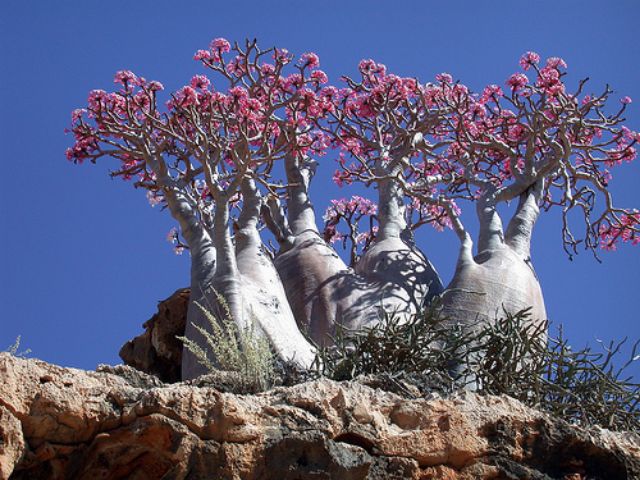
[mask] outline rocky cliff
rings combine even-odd
[[[550,417],[506,397],[482,397],[469,392],[447,398],[407,399],[374,386],[370,380],[340,383],[327,380],[313,381],[290,387],[280,387],[258,395],[227,394],[206,384],[206,378],[194,383],[165,384],[128,366],[102,367],[95,372],[66,368],[0,353],[0,479],[391,479],[625,479],[640,478],[640,439],[633,433],[614,433],[599,429],[585,430]]]

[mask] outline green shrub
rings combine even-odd
[[[506,312],[492,323],[473,329],[453,325],[440,315],[439,307],[435,306],[405,322],[397,315],[385,314],[379,323],[360,331],[338,330],[332,347],[319,348],[315,364],[316,375],[339,380],[352,379],[359,375],[375,374],[386,378],[399,386],[399,380],[416,386],[423,394],[435,391],[445,393],[468,387],[482,394],[509,395],[532,407],[548,412],[573,423],[595,425],[618,430],[640,430],[640,385],[624,374],[631,363],[639,358],[637,354],[639,341],[632,346],[630,357],[619,369],[614,366],[627,339],[604,346],[602,352],[595,352],[589,347],[573,351],[560,330],[556,338],[547,337],[548,325],[531,322],[529,308],[512,315]]]
[[[249,327],[242,329],[234,322],[227,302],[221,294],[214,290],[221,313],[218,317],[212,313],[213,308],[206,308],[196,302],[197,307],[204,313],[209,325],[209,329],[194,325],[206,342],[205,348],[185,337],[177,337],[196,358],[198,362],[206,368],[208,372],[223,371],[236,373],[240,383],[239,389],[249,392],[255,392],[262,391],[272,386],[275,379],[274,357],[268,338],[255,332],[254,321]]]

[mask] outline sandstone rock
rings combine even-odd
[[[0,479],[8,478],[23,455],[25,450],[25,444],[20,421],[6,408],[0,405]]]
[[[182,344],[175,336],[184,336],[189,295],[189,289],[179,289],[169,297],[158,304],[158,311],[153,317],[143,324],[144,333],[124,344],[119,353],[124,363],[144,372],[155,375],[164,382],[176,382],[181,380]]]
[[[102,367],[98,373],[65,368],[0,353],[0,479],[26,479],[318,479],[625,479],[640,478],[640,439],[634,433],[615,433],[599,429],[584,430],[535,411],[508,397],[485,397],[468,392],[447,398],[409,399],[355,382],[314,381],[290,387],[279,387],[259,395],[241,395],[222,392],[211,387],[182,383],[166,385],[126,367]]]

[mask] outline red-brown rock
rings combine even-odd
[[[356,382],[313,381],[291,387],[279,387],[259,395],[238,395],[185,383],[166,385],[129,367],[103,367],[97,372],[63,368],[36,360],[18,358],[0,353],[0,479],[231,479],[614,479],[619,480],[640,478],[640,438],[634,433],[615,433],[600,429],[585,430],[529,408],[509,397],[483,396],[467,392],[449,398],[409,399]]]
[[[181,380],[182,344],[176,337],[184,335],[189,295],[189,289],[179,289],[169,297],[158,304],[158,311],[154,316],[143,324],[144,333],[126,343],[120,350],[119,354],[125,364],[147,373],[158,377],[164,382],[174,383]]]

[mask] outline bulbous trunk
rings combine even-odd
[[[229,216],[228,202],[221,201],[216,204],[212,240],[215,247],[216,257],[216,266],[207,285],[203,288],[199,285],[196,291],[192,290],[185,329],[185,337],[195,342],[206,349],[206,341],[196,327],[210,330],[209,322],[204,313],[203,308],[209,311],[215,316],[219,317],[223,315],[223,308],[219,303],[215,292],[219,293],[224,299],[232,318],[240,328],[245,328],[240,281],[239,273],[236,262],[233,245],[228,226]],[[182,376],[183,380],[194,378],[207,372],[205,368],[199,363],[197,358],[186,346],[183,351]],[[192,255],[192,272],[194,264]]]
[[[435,296],[440,294],[443,288],[442,283],[435,269],[423,253],[414,246],[410,246],[402,240],[401,235],[407,227],[404,217],[405,211],[403,191],[394,179],[385,179],[378,184],[379,208],[379,228],[377,236],[355,267],[356,272],[368,280],[379,284],[381,289],[385,290],[383,308],[388,311],[416,313]]]
[[[264,253],[258,229],[258,221],[262,202],[253,180],[247,180],[242,183],[243,207],[237,223],[237,230],[232,240],[229,230],[229,206],[221,200],[216,206],[214,233],[218,266],[212,279],[211,286],[199,303],[219,317],[224,314],[216,293],[223,298],[233,321],[239,330],[250,329],[254,335],[266,336],[280,359],[293,362],[307,369],[315,358],[314,349],[299,331],[278,274],[270,259]],[[188,323],[184,335],[202,345],[206,343],[194,325],[209,330],[209,322],[197,306],[188,310]],[[183,363],[183,379],[193,378],[206,372],[189,350],[185,348],[185,359]]]
[[[541,287],[531,264],[508,245],[503,245],[493,250],[486,250],[477,255],[472,262],[465,261],[459,262],[452,280],[444,292],[442,299],[442,314],[448,323],[460,325],[465,333],[478,332],[483,326],[504,317],[504,311],[513,314],[531,307],[529,323],[532,327],[541,326],[547,319]],[[469,343],[460,354],[460,358],[451,364],[451,373],[454,378],[458,378],[467,389],[475,390],[479,387],[476,377],[463,369],[465,364],[482,360],[481,354],[465,351],[475,345]]]
[[[502,223],[494,205],[484,199],[479,200],[477,212],[480,221],[479,252],[474,258],[470,254],[472,246],[470,241],[463,243],[453,279],[447,287],[442,297],[442,315],[451,323],[460,325],[465,329],[477,329],[504,316],[504,311],[513,314],[530,307],[530,322],[537,327],[546,322],[547,316],[542,291],[531,261],[530,252],[530,244],[532,232],[539,213],[538,203],[542,186],[538,184],[531,187],[520,196],[516,211],[509,224],[505,235],[502,229]],[[467,379],[472,389],[475,384],[473,379]],[[453,370],[459,370],[460,365],[454,365]]]
[[[482,251],[471,262],[465,261],[459,262],[452,280],[445,290],[442,300],[443,314],[453,322],[473,327],[494,320],[502,315],[504,309],[512,314],[532,306],[531,314],[532,322],[546,321],[546,312],[541,288],[530,260],[524,258],[508,245],[503,245],[495,249]]]
[[[379,296],[369,302],[372,294],[369,283],[354,273],[320,235],[316,222],[314,209],[308,194],[309,185],[316,165],[306,159],[288,156],[285,161],[288,183],[288,200],[287,223],[279,212],[272,212],[272,219],[280,218],[276,227],[281,249],[274,260],[274,264],[282,281],[287,298],[299,327],[319,346],[331,343],[331,336],[335,334],[336,324],[340,323],[350,328],[369,322],[376,313],[379,305]],[[375,303],[375,309],[369,308]]]
[[[418,249],[409,246],[399,238],[386,238],[374,242],[366,251],[356,266],[356,272],[371,282],[378,284],[380,289],[384,290],[383,299],[383,308],[387,311],[403,312],[412,314],[421,310],[435,295],[439,295],[443,289],[442,283],[435,269],[425,256]]]
[[[299,327],[317,344],[324,346],[335,332],[335,325],[340,311],[344,309],[345,299],[340,287],[343,277],[349,274],[347,266],[331,247],[330,248],[317,232],[310,230],[296,235],[290,248],[281,251],[274,260],[274,264],[282,281],[287,298]]]
[[[315,352],[312,346],[301,333],[297,325],[280,278],[270,258],[265,254],[257,227],[262,202],[253,181],[247,179],[243,184],[242,189],[244,204],[242,213],[238,221],[239,228],[235,236],[237,265],[241,278],[241,285],[244,302],[244,316],[257,327],[256,333],[266,335],[279,358],[286,361],[292,361],[304,368],[309,368],[315,357]]]
[[[539,214],[538,204],[543,185],[539,182],[522,192],[517,207],[504,235],[500,217],[490,195],[479,199],[477,210],[480,226],[478,249],[478,254],[472,258],[467,254],[472,246],[468,245],[462,249],[454,276],[443,297],[443,311],[453,321],[467,325],[473,325],[492,320],[501,315],[503,308],[512,314],[531,306],[531,321],[546,321],[546,314],[541,289],[531,261],[530,252],[531,235]]]
[[[441,292],[442,285],[437,274],[424,255],[401,240],[400,235],[405,227],[403,194],[394,180],[382,181],[379,186],[381,224],[378,237],[357,265],[355,273],[320,236],[308,190],[315,166],[304,159],[288,156],[285,161],[288,184],[288,222],[283,221],[280,209],[271,207],[271,227],[280,243],[281,249],[274,261],[298,325],[318,345],[328,345],[338,325],[356,330],[379,321],[382,317],[382,310],[413,313],[419,310],[427,298]]]
[[[365,255],[356,272],[349,268],[333,249],[320,236],[316,223],[312,204],[309,198],[308,189],[314,167],[300,159],[290,157],[285,160],[289,185],[288,225],[273,226],[281,245],[281,249],[274,261],[298,325],[318,345],[330,344],[338,324],[352,330],[380,321],[382,309],[394,311],[416,311],[422,303],[428,290],[432,294],[441,291],[442,286],[433,268],[421,254],[407,246],[399,237],[403,227],[402,196],[392,184],[393,192],[384,191],[383,195],[390,199],[384,204],[394,209],[388,213],[379,239]],[[271,215],[272,219],[282,216],[276,212]]]

